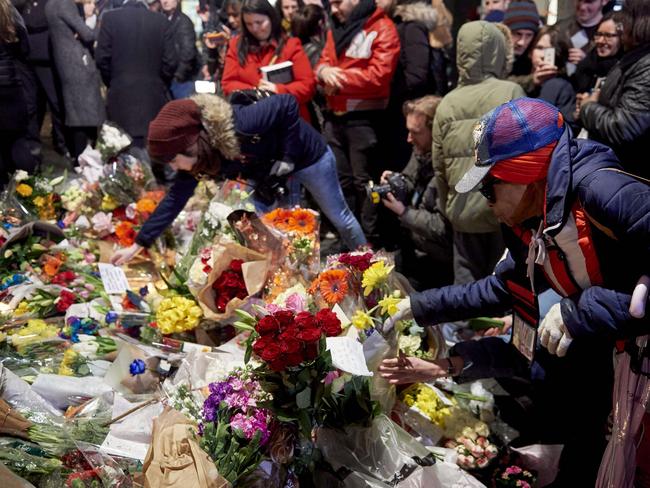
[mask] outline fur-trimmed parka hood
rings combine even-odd
[[[436,28],[438,15],[435,9],[431,5],[430,3],[420,2],[397,5],[394,10],[394,18],[400,17],[403,22],[419,22],[423,24],[428,31],[432,31]]]
[[[231,160],[234,159],[240,155],[240,147],[234,124],[233,111],[232,107],[226,100],[219,96],[206,94],[200,94],[192,97],[192,100],[200,107],[202,123],[208,135],[210,144],[222,154],[224,158]]]

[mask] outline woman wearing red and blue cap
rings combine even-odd
[[[650,333],[650,320],[630,312],[632,293],[641,275],[650,274],[650,186],[622,171],[612,150],[599,143],[573,138],[557,108],[541,100],[522,98],[503,104],[484,116],[475,130],[476,162],[455,187],[460,194],[478,189],[488,200],[490,207],[502,225],[508,252],[491,276],[470,284],[445,287],[412,294],[401,306],[401,311],[387,326],[411,314],[421,326],[485,316],[500,316],[513,311],[513,331],[510,345],[497,337],[460,343],[452,348],[450,358],[427,363],[415,359],[385,360],[379,372],[391,382],[399,383],[452,374],[461,381],[490,377],[522,377],[532,380],[533,409],[524,426],[531,441],[564,444],[557,486],[593,486],[605,443],[606,421],[610,411],[613,372],[611,355],[616,341]],[[537,295],[551,288],[563,298],[540,320]]]

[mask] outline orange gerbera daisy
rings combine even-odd
[[[133,224],[127,221],[122,221],[117,225],[115,229],[115,233],[119,240],[119,244],[123,247],[129,247],[135,242],[135,238],[137,234],[134,228],[133,229]]]
[[[284,208],[277,208],[272,211],[264,215],[263,220],[271,226],[278,229],[283,231],[287,231],[291,229],[296,224],[293,220],[292,211]]]
[[[136,206],[137,211],[141,213],[152,213],[155,209],[157,205],[157,202],[151,198],[146,197],[137,201]]]
[[[309,210],[303,209],[297,209],[292,212],[293,223],[294,225],[290,230],[303,234],[313,234],[316,228],[317,222],[314,213]]]
[[[319,282],[318,287],[321,294],[325,301],[330,305],[334,305],[342,301],[349,291],[348,278],[348,273],[344,270],[338,270],[328,270],[321,273],[318,279]]]

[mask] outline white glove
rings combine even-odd
[[[294,164],[286,161],[277,160],[273,165],[270,172],[270,175],[279,177],[288,175],[294,170],[295,166]]]
[[[541,345],[546,348],[550,354],[555,354],[559,357],[564,357],[573,339],[571,337],[563,321],[559,302],[552,306],[547,314],[542,321],[539,327],[538,332]]]
[[[413,319],[413,316],[411,308],[411,301],[409,297],[407,297],[399,302],[397,306],[398,310],[395,314],[389,317],[384,323],[381,331],[385,334],[391,331],[394,327],[396,323],[402,320],[408,320]]]

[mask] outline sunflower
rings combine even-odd
[[[325,300],[329,305],[333,305],[342,301],[345,297],[349,290],[348,281],[348,273],[344,270],[330,270],[322,272],[318,279],[319,283],[318,289]]]
[[[293,227],[287,230],[291,230],[303,234],[310,234],[314,233],[316,228],[317,222],[315,215],[310,210],[304,209],[297,209],[292,212]]]

